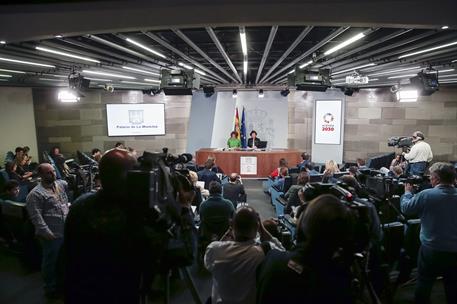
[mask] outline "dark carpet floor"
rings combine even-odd
[[[5,304],[15,304],[34,303],[38,304],[47,303],[63,303],[60,301],[56,301],[50,302],[45,300],[42,288],[42,280],[39,272],[27,272],[15,254],[0,246],[0,303]],[[248,204],[256,209],[264,220],[274,216],[274,209],[269,200],[269,196],[264,193],[262,187],[262,181],[254,179],[245,179],[244,182],[246,188]],[[173,304],[183,304],[192,303],[192,297],[185,281],[177,273],[172,275],[170,288],[171,292],[171,297],[170,302]],[[189,269],[196,288],[204,302],[210,296],[211,290],[211,275],[204,270],[200,269],[196,266],[189,267]],[[394,303],[402,304],[413,303],[414,286],[414,282],[400,287],[396,294]],[[442,282],[438,281],[434,288],[432,298],[432,303],[436,304],[441,303],[446,303],[442,286]],[[159,291],[150,297],[149,303],[163,303],[163,293]],[[156,284],[158,290],[162,285],[160,279]]]

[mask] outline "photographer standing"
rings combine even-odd
[[[433,154],[430,145],[424,141],[425,138],[423,133],[419,131],[413,132],[413,145],[409,153],[403,152],[404,158],[409,161],[408,173],[411,175],[423,175],[429,162],[433,159]]]
[[[418,258],[418,278],[415,295],[416,303],[429,303],[431,291],[436,277],[440,276],[444,276],[444,285],[447,301],[449,303],[457,303],[457,191],[454,186],[455,176],[455,172],[454,167],[450,164],[441,162],[433,164],[430,169],[432,189],[426,189],[414,195],[411,192],[414,187],[410,184],[405,184],[405,193],[401,199],[401,211],[407,215],[417,215],[421,220],[421,230],[420,234],[421,246]]]

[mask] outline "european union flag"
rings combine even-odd
[[[245,113],[245,110],[243,106],[241,125],[241,144],[242,148],[246,148],[247,147],[246,132]]]

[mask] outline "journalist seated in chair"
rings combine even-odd
[[[236,131],[232,131],[230,134],[230,138],[227,140],[227,144],[228,148],[240,148],[241,146],[241,141],[238,137],[238,133]]]
[[[270,250],[266,256],[265,260],[258,270],[257,281],[257,303],[267,304],[272,303],[354,303],[352,296],[353,292],[351,286],[352,279],[350,269],[354,252],[350,240],[354,239],[354,229],[353,218],[347,207],[334,196],[327,194],[318,197],[310,202],[305,212],[300,216],[297,229],[297,246],[293,251],[285,252]]]
[[[65,159],[63,155],[60,151],[60,148],[56,146],[55,146],[51,148],[50,152],[50,156],[55,163],[55,164],[60,172],[60,173],[65,175],[64,172],[66,172],[69,170],[66,165],[65,163]]]
[[[246,202],[246,193],[244,187],[244,185],[240,183],[239,175],[236,173],[232,173],[229,177],[229,182],[224,184],[223,187],[223,197],[231,201],[235,209],[237,208],[238,203],[245,202]]]
[[[204,187],[205,189],[209,189],[209,184],[213,181],[221,182],[219,178],[216,173],[212,170],[214,165],[214,164],[213,160],[209,159],[205,162],[205,168],[197,172],[199,181],[203,181],[205,183]]]
[[[222,197],[222,187],[220,183],[216,181],[209,182],[209,192],[210,196],[200,206],[200,221],[201,219],[200,233],[205,240],[219,240],[227,230],[231,219],[235,210],[231,201],[227,200]]]
[[[247,144],[248,148],[257,148],[260,144],[261,139],[257,138],[257,132],[254,130],[253,129],[250,133],[250,137]]]
[[[12,161],[14,162],[9,162],[5,165],[5,169],[8,175],[9,179],[14,180],[16,180],[19,184],[20,185],[27,185],[28,189],[30,190],[37,184],[30,181],[32,174],[33,173],[29,172],[28,173],[24,175],[20,175],[17,171],[17,166],[16,162]]]
[[[302,160],[303,161],[296,165],[301,171],[304,167],[305,169],[307,165],[311,163],[310,159],[310,155],[308,153],[304,152],[301,155]]]
[[[367,168],[365,160],[361,158],[357,158],[356,161],[358,169],[361,170],[368,169],[368,166]]]
[[[282,167],[280,170],[279,177],[278,175],[276,179],[273,183],[272,186],[280,191],[283,191],[284,189],[285,178],[288,176],[288,168],[286,167]]]
[[[215,156],[208,156],[207,161],[208,162],[212,163],[211,170],[212,171],[217,174],[224,174],[224,171],[216,164],[216,160]]]
[[[91,154],[93,159],[98,163],[100,160],[103,154],[101,150],[97,148],[93,148],[95,149],[92,149]]]
[[[308,172],[309,176],[314,176],[319,175],[319,172],[315,170],[314,165],[314,164],[310,162],[311,163],[309,163],[302,168],[301,167],[300,171],[304,171]]]
[[[279,166],[270,173],[269,177],[273,179],[276,179],[280,174],[280,172],[282,168],[288,168],[288,163],[286,159],[285,158],[281,158],[279,161]]]
[[[8,200],[15,201],[18,197],[20,190],[19,186],[19,182],[16,180],[10,179],[12,180],[7,181],[4,186],[4,190],[0,195],[0,200]]]
[[[392,161],[389,168],[390,171],[393,171],[393,169],[395,166],[399,166],[403,169],[405,169],[406,165],[406,163],[402,155],[398,153]]]
[[[304,171],[301,171],[298,176],[297,179],[297,184],[291,186],[287,192],[285,193],[284,198],[287,199],[287,204],[284,211],[285,214],[291,214],[293,208],[297,208],[300,204],[300,200],[298,196],[298,191],[304,187],[309,181],[309,176],[308,172]]]
[[[334,176],[335,173],[339,173],[340,171],[335,161],[331,160],[327,160],[325,164],[325,170],[323,174],[323,178],[322,182],[327,183],[335,183],[338,181],[337,180]]]

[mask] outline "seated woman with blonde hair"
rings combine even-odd
[[[327,183],[336,183],[337,181],[337,179],[333,176],[335,173],[339,173],[340,171],[336,162],[332,160],[328,160],[325,164],[325,170],[323,174],[323,178],[322,182]]]

